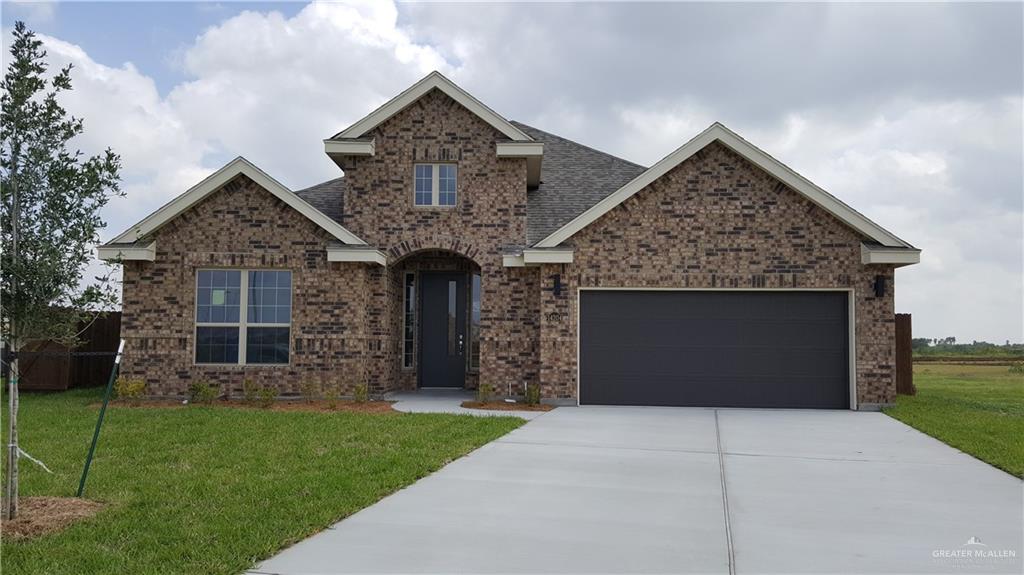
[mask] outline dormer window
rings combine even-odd
[[[453,164],[414,164],[414,203],[418,206],[438,206],[447,207],[456,205],[457,195],[457,166]]]

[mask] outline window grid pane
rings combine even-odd
[[[439,205],[452,206],[456,205],[456,173],[457,169],[455,165],[439,165]]]
[[[285,324],[290,323],[291,289],[291,271],[249,271],[249,277],[247,315],[247,322],[251,324],[259,324],[276,323]]]
[[[240,310],[241,274],[238,270],[200,270],[198,274],[196,316],[196,323],[238,323]]]
[[[289,327],[248,327],[246,337],[246,364],[287,364],[289,351]]]
[[[469,340],[470,350],[470,368],[475,370],[479,369],[480,359],[480,330],[481,308],[481,276],[478,274],[472,274],[471,297],[471,316]]]
[[[415,205],[432,205],[433,201],[433,165],[427,164],[419,164],[415,166]]]
[[[197,330],[196,355],[196,363],[238,363],[239,343],[239,327],[219,327],[199,326]]]

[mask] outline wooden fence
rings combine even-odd
[[[916,390],[913,381],[912,336],[912,321],[911,314],[895,314],[896,361],[896,389],[898,394],[907,395],[916,395]]]
[[[105,385],[110,374],[120,339],[121,312],[109,312],[87,324],[80,325],[82,344],[72,349],[52,341],[33,341],[26,343],[19,355],[20,388],[25,390],[58,391],[79,387],[88,387]],[[6,364],[2,375],[7,376]]]

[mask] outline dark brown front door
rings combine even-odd
[[[421,273],[421,327],[419,353],[419,387],[464,388],[468,344],[466,330],[466,275],[461,273]]]

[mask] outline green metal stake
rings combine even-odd
[[[93,437],[76,496],[80,498],[83,494],[85,485],[89,471],[94,455],[106,409],[109,402],[115,379],[117,375],[125,340],[121,339],[115,360],[104,396],[103,402],[100,410]]]

